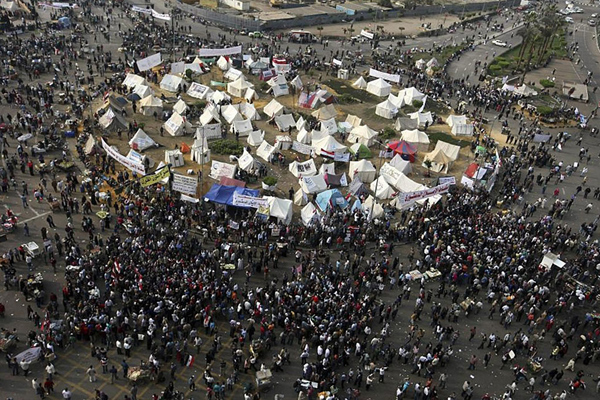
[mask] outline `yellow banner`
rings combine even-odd
[[[146,187],[160,182],[162,180],[169,177],[170,175],[169,167],[165,166],[158,171],[151,175],[147,175],[141,178],[140,179],[140,183],[142,187]]]

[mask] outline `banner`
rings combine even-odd
[[[191,97],[199,99],[203,99],[206,95],[209,89],[209,87],[198,83],[196,82],[192,82],[187,92],[187,94]]]
[[[161,64],[162,62],[161,53],[157,53],[153,55],[145,58],[141,60],[137,61],[137,66],[140,72],[143,72],[148,70]]]
[[[454,176],[449,176],[451,177],[439,177],[438,182],[439,180],[439,184],[447,184],[454,185],[456,184],[456,180]]]
[[[153,174],[144,176],[139,180],[142,187],[147,187],[155,184],[170,176],[169,166],[165,166],[158,170]]]
[[[195,139],[200,140],[206,138],[207,140],[216,139],[221,139],[222,136],[221,131],[221,123],[215,124],[209,124],[202,126],[197,127],[196,132]]]
[[[151,13],[154,18],[167,21],[171,21],[171,16],[168,14],[163,14],[159,13],[153,9],[152,9]]]
[[[333,159],[334,157],[334,161],[339,162],[349,162],[350,158],[350,153],[335,153]]]
[[[188,196],[182,193],[181,196],[181,200],[193,203],[199,203],[200,200],[196,198]]]
[[[396,82],[394,83],[399,83],[400,79],[400,75],[396,74],[390,74],[376,70],[372,68],[370,68],[369,75],[372,77],[381,78],[387,81]]]
[[[371,40],[374,38],[374,34],[372,32],[364,31],[366,30],[361,30],[360,35],[361,36],[365,37]]]
[[[342,66],[342,61],[338,60],[334,58],[332,62],[333,62],[334,65],[338,66]]]
[[[253,208],[268,208],[269,206],[267,199],[255,197],[244,195],[238,193],[234,193],[232,203],[235,206]]]
[[[211,86],[223,87],[227,87],[227,84],[225,83],[211,80],[210,83]]]
[[[437,195],[447,193],[451,185],[446,183],[427,189],[411,192],[399,193],[398,198],[398,202],[400,206],[404,206],[415,202],[421,200]]]
[[[15,357],[17,362],[19,363],[22,361],[26,361],[30,363],[32,363],[38,361],[42,355],[42,351],[41,347],[32,347],[20,353]]]
[[[209,176],[214,179],[217,180],[224,176],[228,178],[234,178],[237,167],[236,165],[220,162],[212,159],[211,170]]]
[[[114,159],[122,165],[134,172],[141,175],[145,175],[145,167],[140,163],[134,161],[121,154],[116,150],[110,146],[105,142],[102,137],[102,146],[108,155]]]
[[[174,62],[176,63],[171,63],[170,72],[172,74],[181,74],[185,72],[185,62]],[[189,90],[188,93],[189,95]]]
[[[229,55],[238,54],[242,52],[242,46],[235,46],[235,47],[215,49],[203,48],[199,49],[198,53],[200,57],[206,57],[225,56]]]
[[[197,178],[194,176],[190,177],[183,175],[178,174],[174,174],[172,189],[179,192],[186,194],[190,196],[195,196],[197,188],[198,182]]]
[[[151,9],[146,8],[137,6],[132,6],[131,9],[132,11],[141,13],[149,15],[151,14],[153,10]]]
[[[311,155],[313,148],[310,146],[299,142],[297,141],[293,141],[291,149],[294,151],[307,155]]]

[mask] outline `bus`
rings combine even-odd
[[[293,30],[289,32],[289,40],[290,42],[301,43],[311,43],[316,41],[316,37],[310,32],[302,30]]]

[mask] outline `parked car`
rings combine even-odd
[[[505,42],[500,40],[493,40],[492,43],[493,44],[497,46],[503,47],[507,47],[509,45]]]

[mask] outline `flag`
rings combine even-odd
[[[117,261],[119,260],[115,260],[113,264],[113,270],[118,274],[122,273],[121,272],[121,267],[119,262]]]
[[[187,367],[191,367],[193,364],[195,360],[195,357],[191,355],[189,355],[187,360],[186,365]]]
[[[109,91],[105,91],[103,96],[103,100],[105,103],[108,99],[109,95]]]
[[[321,156],[332,158],[334,158],[335,154],[335,152],[333,151],[328,151],[324,149],[322,149],[320,150]]]

